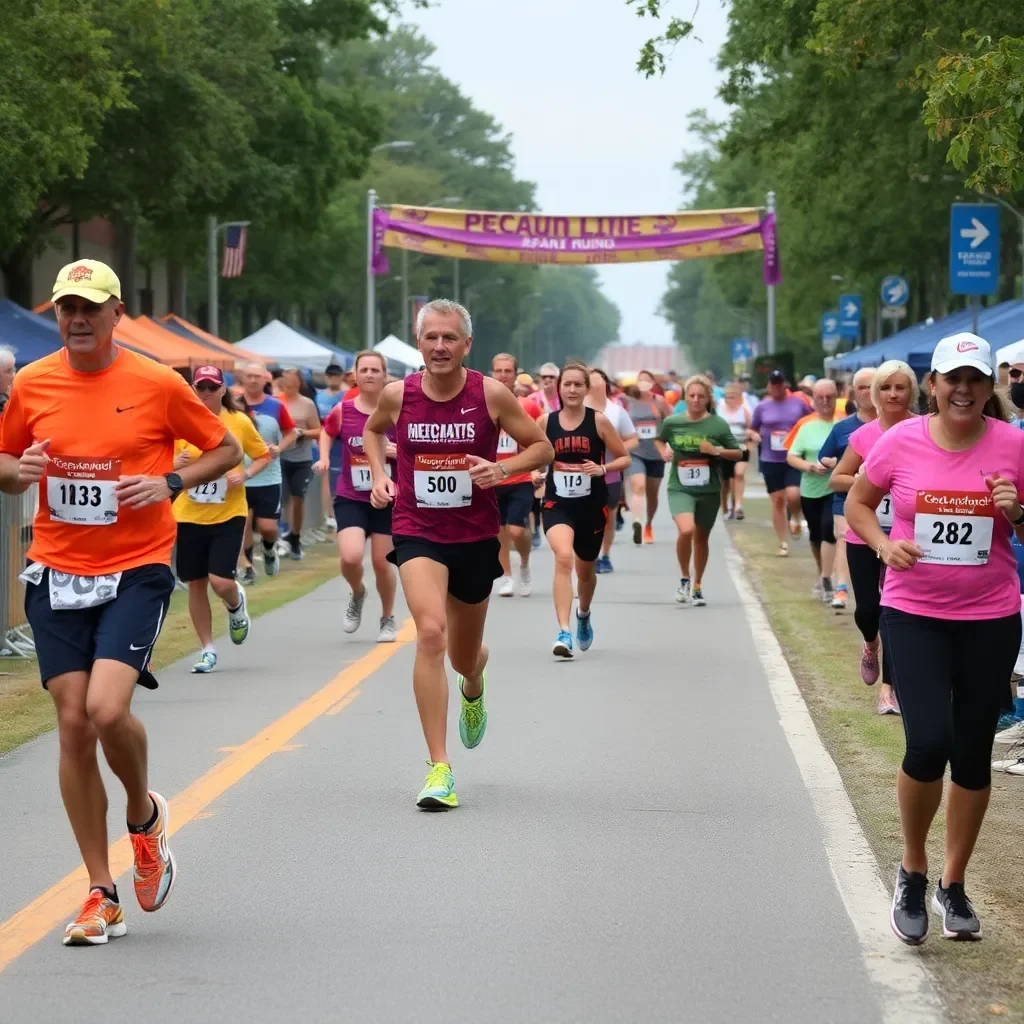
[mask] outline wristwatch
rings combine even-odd
[[[1014,520],[1010,520],[1012,527],[1018,527],[1024,525],[1024,506],[1022,506],[1022,511],[1020,517]]]
[[[183,490],[183,483],[179,475],[175,472],[171,472],[164,475],[164,478],[170,491],[170,496],[172,500]]]
[[[499,461],[498,466],[504,479],[508,479],[509,475],[509,471],[504,461]]]

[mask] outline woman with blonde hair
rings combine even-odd
[[[899,715],[899,707],[893,690],[889,660],[884,651],[879,633],[880,597],[885,566],[849,526],[846,533],[847,559],[856,604],[855,621],[864,641],[860,663],[861,678],[869,687],[879,680],[881,652],[881,686],[877,709],[880,715]],[[872,403],[877,412],[877,418],[857,429],[850,437],[848,446],[833,473],[830,483],[832,490],[841,495],[849,492],[864,462],[874,445],[891,427],[913,416],[917,405],[919,388],[916,376],[909,365],[899,360],[891,360],[883,363],[872,375],[870,390]],[[877,512],[879,524],[887,535],[892,525],[891,496],[885,495]]]
[[[711,382],[703,376],[693,376],[687,380],[683,389],[687,411],[666,417],[660,425],[656,446],[664,461],[672,465],[667,489],[669,506],[678,531],[676,549],[681,575],[675,601],[700,607],[706,604],[702,588],[702,581],[709,555],[709,536],[718,515],[721,485],[720,459],[736,461],[742,457],[742,450],[726,421],[714,412],[715,401]],[[691,554],[693,561],[693,577],[690,572]]]

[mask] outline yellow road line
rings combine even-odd
[[[210,804],[259,765],[266,757],[285,748],[298,733],[316,719],[333,708],[415,636],[415,624],[409,618],[398,633],[396,643],[379,645],[342,671],[327,685],[237,748],[170,801],[170,835],[200,816]],[[88,876],[84,867],[80,867],[0,925],[0,971],[72,916],[83,902]],[[116,879],[132,866],[132,854],[128,836],[124,835],[109,846],[109,860],[112,876]]]

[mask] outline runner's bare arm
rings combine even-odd
[[[333,443],[333,439],[324,427],[321,427],[319,434],[318,446],[320,454],[320,459],[313,467],[314,471],[319,474],[324,474],[329,471],[330,461],[330,448]]]
[[[404,383],[397,381],[384,386],[376,407],[367,420],[363,434],[363,450],[369,461],[372,483],[370,501],[374,507],[383,508],[393,500],[395,493],[394,481],[386,473],[386,431],[397,423],[401,412]]]
[[[841,493],[846,493],[850,491],[863,461],[862,457],[849,445],[834,470],[829,482],[830,489],[834,492]]]
[[[666,442],[660,439],[656,438],[654,442],[655,447],[663,461],[667,463],[672,461],[673,454],[670,445]]]
[[[712,455],[713,457],[722,458],[731,461],[738,461],[742,456],[742,451],[739,447],[733,448],[728,446],[720,445],[706,439],[701,441],[700,448],[701,453]]]
[[[628,442],[623,440],[605,415],[600,412],[595,412],[595,422],[598,433],[604,442],[607,450],[616,457],[610,462],[603,464],[603,476],[609,472],[623,472],[631,465],[631,459]],[[631,439],[636,442],[636,436]],[[584,466],[588,465],[585,461]]]
[[[188,490],[196,485],[214,480],[224,476],[243,459],[241,446],[230,432],[226,431],[220,442],[215,448],[200,453],[199,458],[177,471],[182,482],[183,490]],[[138,508],[168,500],[172,496],[164,475],[149,476],[135,475],[122,477],[115,486],[115,495],[119,503],[134,508]]]
[[[922,553],[920,548],[911,540],[892,541],[885,534],[878,522],[876,511],[886,492],[874,485],[864,473],[859,473],[846,499],[845,511],[848,527],[870,547],[887,566],[896,570],[904,570],[913,566]]]
[[[485,378],[485,397],[489,412],[498,427],[506,432],[523,449],[512,458],[503,461],[502,466],[509,476],[541,468],[551,463],[554,457],[553,447],[548,440],[544,428],[527,414],[513,394],[497,381]]]

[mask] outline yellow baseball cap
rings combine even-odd
[[[98,304],[107,301],[111,296],[121,300],[121,285],[118,277],[110,267],[99,261],[88,259],[82,259],[65,265],[60,271],[55,282],[51,301],[55,302],[68,295],[78,296]]]

